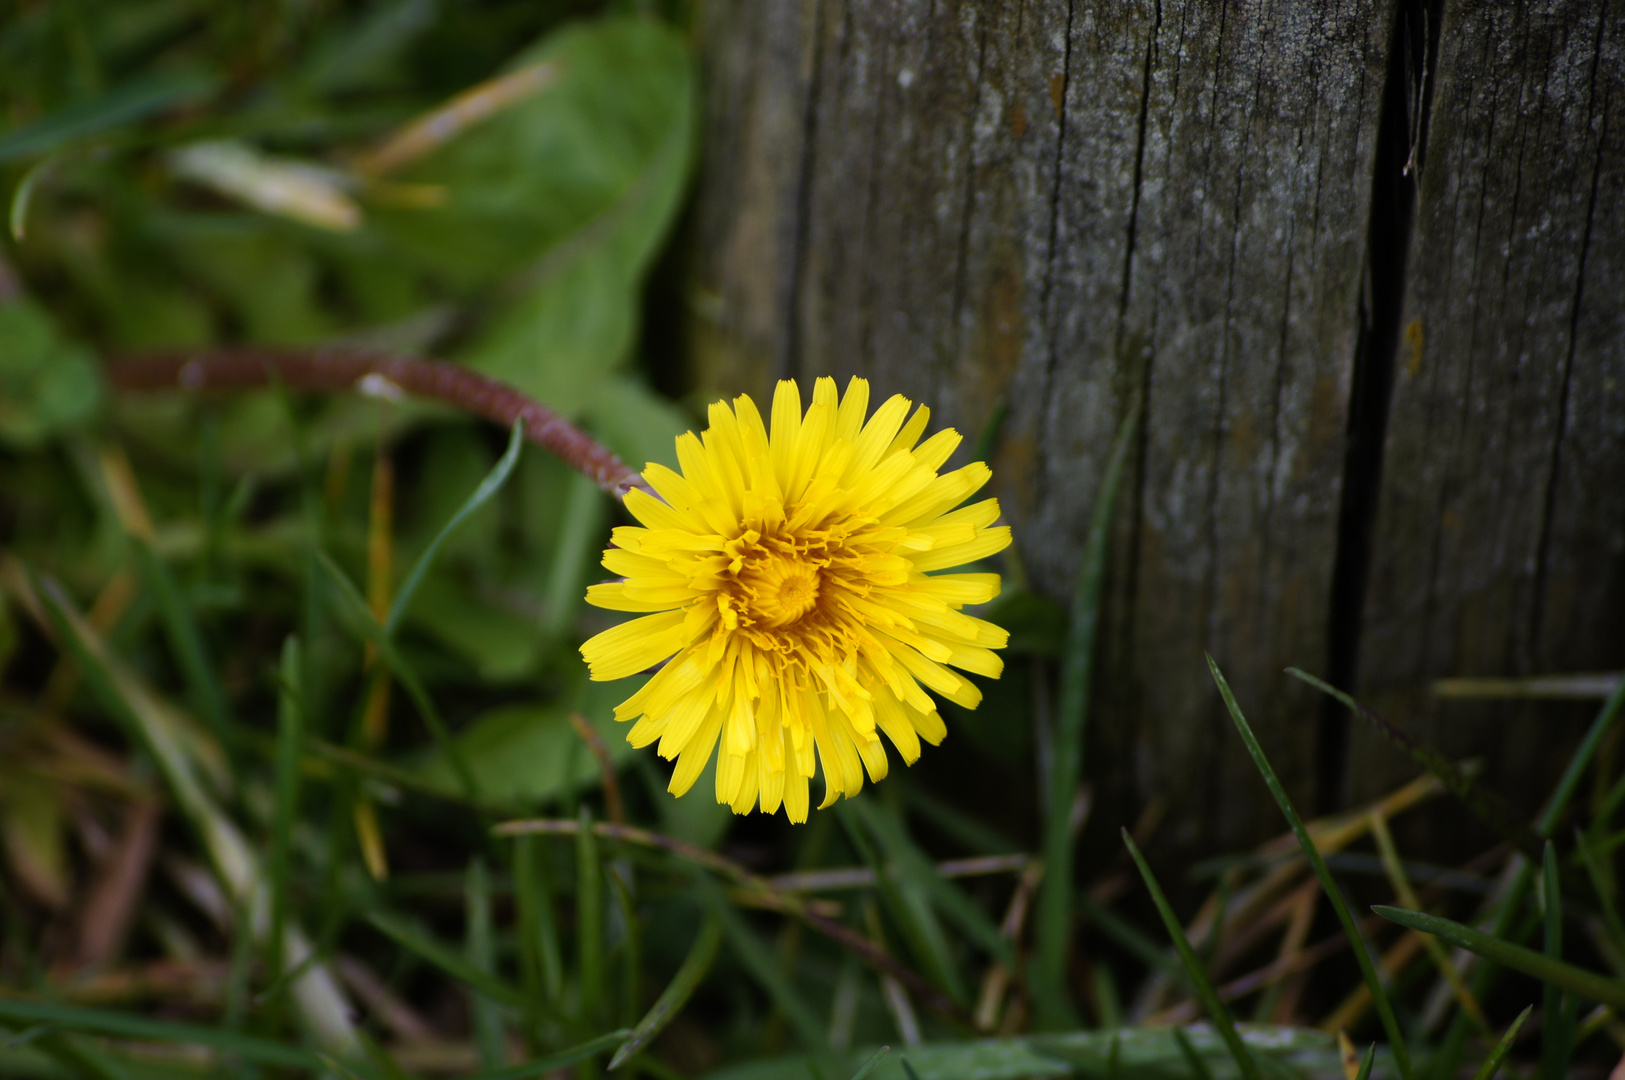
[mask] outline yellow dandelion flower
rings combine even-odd
[[[599,634],[581,647],[594,680],[615,680],[670,660],[616,711],[617,721],[637,720],[627,738],[637,748],[658,740],[660,756],[678,761],[668,790],[681,796],[694,784],[720,742],[715,796],[738,813],[784,809],[792,822],[806,821],[816,757],[823,767],[826,807],[888,772],[882,732],[910,765],[920,755],[920,740],[938,744],[947,731],[928,690],[969,709],[980,703],[979,688],[952,668],[998,678],[1007,632],[960,610],[998,595],[998,574],[932,574],[992,555],[1011,543],[994,498],[954,510],[988,481],[991,471],[981,462],[938,475],[961,437],[949,428],[920,443],[930,413],[923,405],[907,421],[910,401],[895,395],[867,419],[869,384],[855,377],[841,398],[832,379],[823,378],[805,414],[794,382],[778,383],[769,430],[749,396],[711,405],[704,435],[685,434],[676,441],[681,473],[651,463],[643,475],[660,498],[632,489],[624,505],[643,526],[616,528],[602,565],[623,579],[589,587],[587,601],[612,610],[650,613]]]

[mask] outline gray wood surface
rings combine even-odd
[[[1492,783],[1525,807],[1535,806],[1554,782],[1595,707],[1510,706],[1435,701],[1425,688],[1433,678],[1458,675],[1500,676],[1620,669],[1625,614],[1625,353],[1625,5],[1592,3],[1500,4],[1446,3],[1410,258],[1359,663],[1363,693],[1374,706],[1454,755],[1482,755]],[[1354,794],[1367,794],[1392,782],[1405,766],[1360,732],[1350,747]]]
[[[1143,394],[1146,423],[1117,520],[1089,771],[1121,809],[1167,801],[1167,839],[1182,847],[1245,843],[1279,830],[1279,817],[1224,717],[1201,653],[1218,658],[1294,797],[1309,805],[1383,786],[1409,770],[1356,735],[1345,759],[1315,697],[1279,674],[1289,663],[1318,671],[1359,661],[1364,685],[1401,717],[1450,726],[1424,692],[1434,675],[1566,670],[1619,664],[1625,429],[1615,387],[1622,350],[1620,143],[1620,10],[1573,2],[1514,16],[1493,5],[1446,5],[1445,19],[1406,16],[1439,47],[1410,257],[1387,282],[1371,267],[1372,195],[1384,88],[1398,63],[1395,0],[1195,2],[708,0],[700,29],[708,83],[705,157],[690,232],[690,348],[706,391],[765,393],[776,377],[858,373],[927,403],[973,442],[1000,399],[1009,409],[994,463],[995,481],[1035,588],[1067,596],[1101,469],[1129,400]],[[1386,446],[1369,521],[1345,521],[1343,491],[1358,380],[1393,371]],[[1369,336],[1384,287],[1421,330],[1421,360]],[[1338,601],[1339,581],[1365,566],[1351,537],[1371,539],[1366,593]],[[1501,733],[1468,723],[1447,748],[1482,753]],[[1333,638],[1332,620],[1364,617],[1365,633]],[[1349,783],[1316,767],[1317,756],[1358,772]],[[1406,68],[1402,88],[1421,96],[1429,84]]]

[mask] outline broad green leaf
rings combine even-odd
[[[174,230],[169,243],[197,289],[214,297],[241,321],[247,338],[252,342],[270,345],[308,345],[331,335],[336,325],[321,300],[322,267],[312,251],[288,232],[288,227],[258,219],[250,214],[191,215],[187,228]],[[168,228],[175,215],[166,215],[152,226]]]
[[[0,304],[0,441],[15,447],[31,448],[57,432],[86,420],[95,410],[103,397],[98,370],[89,351],[63,338],[43,308],[29,301]]]
[[[617,375],[605,381],[594,396],[584,417],[597,437],[629,465],[640,470],[648,463],[656,462],[675,469],[678,465],[675,444],[678,436],[702,426],[681,409],[637,379],[626,375]]]
[[[495,275],[515,275],[502,295],[507,297],[464,354],[466,361],[567,413],[578,414],[592,402],[607,373],[628,359],[635,341],[640,283],[676,212],[692,154],[695,98],[692,62],[680,37],[651,19],[609,19],[566,28],[512,59],[511,69],[541,62],[556,65],[553,80],[521,101],[470,127],[402,174],[403,181],[440,186],[447,198],[438,209],[371,211],[372,220],[436,273],[466,288],[480,287]]]
[[[583,749],[575,752],[581,741],[569,722],[567,709],[537,704],[517,704],[498,708],[480,717],[453,738],[484,797],[501,802],[529,802],[563,797],[568,792],[596,786],[601,772],[594,757]],[[425,758],[416,771],[432,786],[449,792],[457,790],[457,775],[441,754]],[[610,751],[613,761],[624,762],[634,753],[625,740],[625,729],[602,716],[590,717]]]
[[[492,603],[448,572],[430,573],[417,588],[412,606],[405,619],[414,633],[422,633],[436,645],[468,663],[485,683],[512,683],[524,681],[535,672],[548,642],[537,620]]]

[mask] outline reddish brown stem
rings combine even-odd
[[[505,384],[458,365],[352,349],[281,350],[253,348],[231,348],[197,352],[158,353],[123,359],[108,366],[110,381],[117,390],[138,392],[172,388],[191,390],[240,390],[280,383],[294,390],[352,391],[389,395],[395,392],[429,398],[508,427],[522,420],[525,438],[559,457],[618,499],[634,488],[648,489],[642,477],[591,436],[545,406]]]

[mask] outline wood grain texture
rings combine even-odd
[[[1362,693],[1380,710],[1453,755],[1486,757],[1491,783],[1531,810],[1557,777],[1591,710],[1436,703],[1426,691],[1431,679],[1457,675],[1515,675],[1618,669],[1625,622],[1625,214],[1620,190],[1625,179],[1625,8],[1618,3],[1568,2],[1507,6],[1452,1],[1444,5],[1435,87],[1410,256],[1360,660]],[[1354,795],[1369,794],[1406,770],[1391,754],[1357,733],[1350,758]]]
[[[1286,664],[1322,665],[1375,129],[1390,13],[1384,0],[1328,5],[1141,2],[1102,8],[1070,3],[710,3],[705,44],[712,81],[714,148],[701,194],[699,291],[720,301],[694,337],[711,388],[761,390],[770,375],[866,374],[881,392],[904,391],[974,438],[1001,396],[1010,409],[994,472],[1035,585],[1059,597],[1069,592],[1100,471],[1130,397],[1146,397],[1145,434],[1120,520],[1091,770],[1127,802],[1170,801],[1181,844],[1240,841],[1276,827],[1276,812],[1230,732],[1201,656],[1208,649],[1220,659],[1296,797],[1312,799],[1313,703],[1278,675]],[[801,155],[799,169],[772,163],[773,182],[741,190],[771,165],[756,159],[766,143]],[[811,64],[741,60],[763,39]]]
[[[1498,780],[1527,801],[1561,764],[1548,728],[1506,712],[1435,709],[1426,691],[1432,677],[1617,668],[1625,629],[1625,161],[1621,132],[1622,0],[1557,0],[1515,8],[1461,1],[1349,0],[1333,4],[1143,0],[1105,7],[1065,1],[712,0],[704,7],[710,147],[695,218],[693,349],[705,390],[764,392],[774,377],[865,374],[881,393],[904,392],[974,439],[1001,398],[1010,408],[994,463],[996,484],[1036,589],[1069,595],[1100,470],[1129,401],[1143,397],[1146,418],[1114,538],[1089,769],[1111,817],[1166,799],[1173,812],[1161,839],[1185,850],[1244,844],[1279,829],[1278,815],[1229,729],[1201,657],[1217,657],[1295,800],[1315,804],[1318,701],[1279,673],[1288,664],[1327,670],[1339,542],[1370,555],[1337,657],[1380,707],[1455,753],[1489,755]],[[1415,218],[1372,220],[1379,118],[1390,75],[1430,111],[1418,114]],[[1393,375],[1386,444],[1366,521],[1340,520],[1354,385],[1376,369]],[[1339,789],[1361,798],[1409,776],[1412,768],[1355,732]],[[1408,66],[1400,17],[1440,47],[1427,82]],[[1405,327],[1394,347],[1368,341],[1374,303]],[[1392,231],[1393,269],[1371,270],[1371,241]]]

